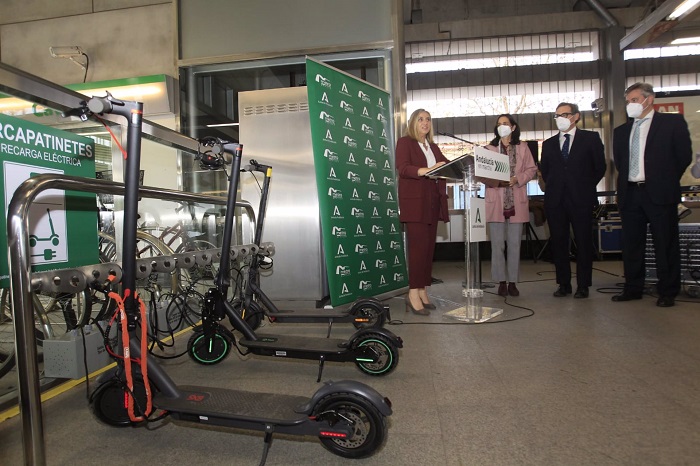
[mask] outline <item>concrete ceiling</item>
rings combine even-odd
[[[670,13],[686,0],[647,0],[643,2],[645,8],[644,15],[637,24],[620,42],[620,49],[655,47],[669,44],[677,38],[700,37],[700,2],[691,12],[680,18],[672,21],[667,19]],[[619,7],[621,3],[628,3],[622,6],[643,6],[637,2],[623,2],[615,0],[605,0],[598,2],[609,9]]]

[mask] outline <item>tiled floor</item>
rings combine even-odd
[[[639,301],[612,304],[610,297],[622,280],[620,261],[596,262],[590,299],[554,298],[553,265],[523,259],[519,298],[496,297],[494,288],[487,288],[482,305],[505,309],[501,317],[483,324],[466,324],[444,317],[444,313],[460,305],[464,266],[458,262],[437,262],[433,275],[445,281],[430,288],[438,308],[429,318],[404,313],[402,297],[389,300],[394,324],[389,328],[405,340],[398,369],[385,377],[367,377],[350,364],[326,363],[324,380],[356,379],[368,383],[394,402],[386,445],[375,456],[361,460],[346,460],[328,453],[315,438],[275,437],[267,461],[268,465],[347,464],[390,465],[700,465],[700,301],[681,295],[675,308],[659,309],[650,295]],[[214,428],[189,428],[169,420],[152,427],[117,429],[100,424],[89,414],[84,383],[47,402],[43,408],[48,465],[109,463],[239,465],[258,465],[262,451],[262,434]],[[231,355],[218,366],[199,366],[186,357],[167,363],[167,370],[177,382],[310,396],[316,389],[316,363]],[[0,423],[0,465],[23,464],[19,417]],[[265,327],[280,332],[325,335],[322,325],[297,326],[277,324]],[[339,325],[334,328],[334,336],[348,335],[351,329]],[[487,261],[483,269],[484,282],[490,275]]]

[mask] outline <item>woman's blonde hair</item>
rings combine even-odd
[[[408,122],[407,126],[406,135],[418,141],[418,130],[417,132],[418,118],[420,113],[424,112],[429,115],[431,114],[424,109],[421,108],[414,111],[411,115]],[[426,139],[429,143],[433,143],[433,129],[431,123],[430,132],[426,135]]]

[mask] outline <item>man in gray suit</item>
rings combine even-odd
[[[622,251],[625,279],[624,290],[611,298],[615,302],[641,299],[644,290],[646,233],[648,224],[652,233],[656,262],[658,299],[657,307],[669,307],[675,305],[675,298],[680,290],[680,250],[677,206],[681,199],[680,179],[692,157],[691,141],[687,124],[682,115],[655,112],[653,106],[655,94],[652,85],[645,83],[636,83],[626,90],[627,113],[631,120],[615,129],[613,140],[614,161],[618,171],[617,194],[622,223]]]

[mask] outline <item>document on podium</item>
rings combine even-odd
[[[441,166],[431,170],[424,175],[427,176],[448,179],[462,180],[466,171],[468,166],[474,166],[474,157],[470,154],[465,154],[456,158]]]

